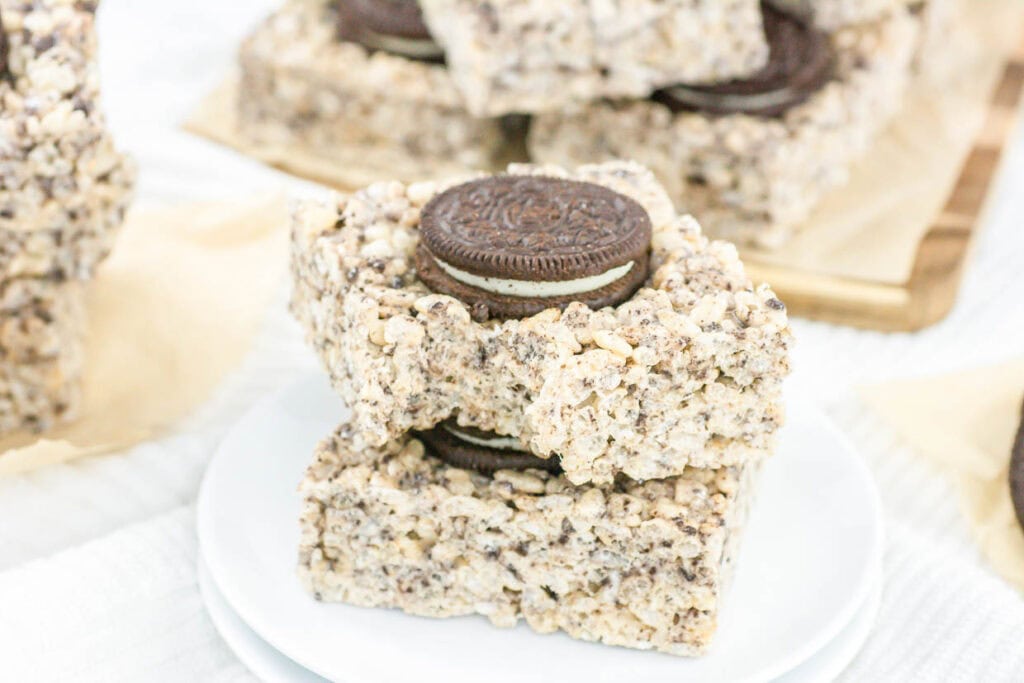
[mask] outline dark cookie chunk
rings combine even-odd
[[[576,300],[597,309],[627,300],[647,278],[652,229],[648,213],[635,201],[602,185],[540,176],[504,175],[467,182],[437,195],[424,207],[420,220],[421,240],[416,256],[417,275],[431,290],[454,296],[470,306],[476,319],[526,317],[555,306],[561,308]]]
[[[1009,476],[1011,495],[1017,517],[1020,524],[1024,529],[1024,408],[1022,408],[1021,422],[1016,435],[1011,451],[1010,472]]]
[[[667,106],[673,111],[701,111],[713,114],[730,114],[739,113],[768,117],[778,117],[793,107],[804,102],[831,80],[834,70],[835,56],[829,37],[801,19],[763,4],[765,30],[770,49],[769,62],[761,71],[749,78],[708,85],[679,85],[660,91],[653,96],[655,100]]]
[[[458,425],[454,420],[448,420],[432,430],[417,434],[431,454],[453,467],[475,470],[484,474],[490,474],[503,469],[514,470],[537,469],[556,473],[561,472],[558,458],[540,458],[524,450],[518,450],[518,439]]]
[[[337,5],[340,37],[345,40],[359,43],[370,49],[389,52],[410,58],[437,61],[443,60],[443,50],[433,40],[428,28],[424,22],[421,10],[416,0],[338,0]]]

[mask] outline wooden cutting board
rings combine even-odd
[[[885,331],[914,331],[938,322],[946,316],[954,305],[973,239],[984,223],[985,208],[1006,147],[1019,116],[1024,85],[1024,48],[1024,43],[1004,65],[989,100],[984,119],[941,210],[934,218],[916,246],[909,275],[904,282],[895,283],[808,270],[760,261],[755,253],[743,255],[753,279],[769,282],[795,315],[841,324]]]

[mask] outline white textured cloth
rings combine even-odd
[[[252,679],[215,633],[202,606],[195,577],[196,545],[192,507],[204,467],[225,429],[260,396],[316,365],[284,311],[284,291],[249,358],[209,404],[170,435],[120,455],[88,459],[0,481],[0,679],[43,681],[227,681]],[[911,452],[856,402],[850,388],[860,382],[947,371],[1001,360],[1020,352],[1024,331],[1024,234],[1017,219],[1024,209],[1024,136],[1018,137],[955,311],[946,321],[920,334],[887,335],[797,321],[794,390],[813,392],[868,459],[882,492],[887,528],[884,601],[875,632],[844,678],[850,681],[1024,681],[1024,598],[985,567],[957,510],[953,491],[937,470]],[[104,0],[101,15],[105,85],[111,118],[125,145],[142,161],[142,201],[159,202],[245,196],[281,186],[308,187],[175,130],[190,106],[227,71],[240,36],[277,0]]]

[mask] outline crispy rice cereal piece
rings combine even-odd
[[[3,30],[9,44],[8,74],[0,80],[0,256],[0,279],[27,276],[70,278],[87,278],[108,252],[130,199],[135,168],[115,149],[100,108],[93,3],[70,0],[34,0],[30,2],[1,1]]]
[[[38,279],[6,281],[0,287],[0,434],[18,430],[42,431],[73,416],[79,400],[84,330],[84,284],[77,282],[62,282]]]
[[[570,482],[610,483],[619,471],[639,480],[674,476],[689,466],[718,468],[769,454],[782,419],[780,385],[787,372],[790,337],[785,308],[767,286],[754,287],[747,278],[733,245],[705,240],[693,218],[676,216],[668,197],[649,171],[635,164],[622,162],[585,167],[571,174],[554,167],[511,166],[510,173],[541,173],[600,183],[634,198],[648,211],[653,227],[652,273],[645,287],[620,306],[596,311],[575,303],[562,312],[552,308],[530,318],[474,323],[465,304],[451,297],[429,292],[412,271],[420,210],[432,196],[453,183],[379,183],[355,194],[297,204],[293,219],[293,310],[331,374],[335,386],[353,407],[353,438],[358,448],[380,446],[411,429],[428,429],[454,414],[462,424],[521,438],[531,451],[543,457],[559,456]]]
[[[768,53],[762,27],[759,0],[560,0],[492,0],[484,4],[473,0],[421,0],[425,18],[438,42],[444,46],[452,78],[463,94],[469,111],[478,116],[556,110],[605,97],[645,97],[659,87],[682,82],[709,82],[749,75],[763,66]]]
[[[321,159],[355,187],[384,178],[412,179],[443,176],[475,169],[489,169],[506,149],[501,119],[478,119],[467,115],[460,96],[444,66],[368,50],[358,44],[340,41],[333,0],[291,0],[265,21],[243,43],[240,54],[242,77],[238,106],[240,135],[255,144],[277,146]]]
[[[675,478],[639,483],[624,479],[611,486],[572,486],[565,478],[537,470],[497,472],[493,477],[450,467],[425,454],[421,441],[405,437],[373,450],[355,446],[346,427],[321,444],[301,486],[303,498],[299,574],[306,587],[319,600],[398,609],[433,618],[480,613],[502,628],[514,626],[520,618],[541,634],[561,630],[575,638],[689,656],[702,654],[712,641],[760,464],[714,470],[688,468]]]
[[[773,248],[785,243],[826,192],[848,182],[850,164],[865,151],[874,135],[898,111],[910,72],[909,68],[919,25],[907,12],[898,12],[877,23],[838,31],[832,38],[838,53],[837,78],[806,102],[791,109],[778,119],[739,114],[716,116],[693,112],[674,113],[662,104],[648,100],[599,103],[576,114],[550,114],[535,118],[529,141],[531,156],[540,162],[570,165],[629,157],[652,169],[681,209],[696,216],[709,235]]]

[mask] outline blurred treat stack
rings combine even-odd
[[[473,170],[500,170],[507,161],[523,159],[569,167],[618,159],[633,159],[653,169],[681,210],[695,214],[710,235],[773,249],[785,244],[827,192],[848,182],[850,167],[899,110],[909,82],[941,57],[941,45],[953,21],[956,0],[634,0],[630,3],[532,0],[289,0],[247,39],[240,53],[242,80],[238,105],[238,134],[252,146],[280,146],[341,170],[337,176],[353,187],[384,178],[411,180],[442,177]]]
[[[84,301],[89,280],[109,252],[129,202],[134,178],[133,165],[116,150],[100,109],[94,20],[95,4],[72,0],[1,1],[2,61],[0,131],[0,434],[20,430],[41,431],[73,417],[79,403],[86,326]]]

